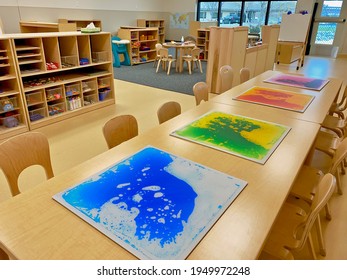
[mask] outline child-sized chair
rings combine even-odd
[[[131,65],[130,58],[128,53],[127,46],[130,42],[126,40],[122,40],[118,37],[116,36],[112,36],[112,51],[114,59],[113,66],[114,67],[120,67],[121,65],[125,65],[129,66]],[[120,54],[124,57],[123,61],[121,61],[119,56]]]

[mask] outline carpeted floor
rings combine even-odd
[[[156,67],[153,67],[153,62],[141,64],[130,66],[123,66],[123,65],[119,68],[114,68],[114,78],[117,79],[158,88],[182,93],[186,94],[193,95],[192,89],[194,84],[201,81],[206,81],[206,62],[202,61],[203,74],[196,67],[190,76],[186,64],[183,73],[176,72],[173,66],[170,71],[170,75],[167,75],[165,71],[160,67],[158,73],[156,73]]]

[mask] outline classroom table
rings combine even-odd
[[[0,246],[14,259],[136,259],[136,257],[83,220],[52,199],[53,195],[79,183],[96,173],[131,155],[137,151],[149,145],[217,170],[248,182],[248,184],[217,221],[190,254],[187,259],[195,260],[199,259],[212,260],[230,259],[241,260],[257,259],[270,230],[310,149],[320,128],[319,124],[288,117],[268,111],[257,111],[250,107],[234,106],[209,101],[202,104],[158,126],[63,173],[23,193],[0,204]],[[262,164],[212,148],[168,135],[173,131],[197,119],[202,115],[212,111],[240,115],[289,126],[291,130],[266,162]]]
[[[196,45],[193,43],[181,43],[175,42],[173,43],[169,42],[167,43],[163,43],[163,47],[168,48],[174,48],[175,50],[175,58],[178,63],[176,69],[178,72],[182,72],[183,70],[183,61],[182,56],[184,55],[184,51],[191,49],[193,49]]]
[[[282,72],[269,70],[223,93],[212,98],[211,101],[214,102],[236,106],[239,106],[261,111],[267,111],[276,114],[280,114],[287,117],[294,118],[321,124],[325,118],[333,101],[338,97],[338,94],[342,85],[342,80],[335,78],[328,78],[329,82],[320,91],[312,90],[289,86],[285,86],[266,82],[263,81]],[[279,108],[242,101],[232,99],[254,86],[264,87],[268,88],[288,91],[298,93],[313,95],[314,99],[304,112],[300,112]]]

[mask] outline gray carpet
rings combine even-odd
[[[141,64],[130,66],[125,66],[123,65],[119,68],[114,68],[114,78],[121,80],[139,84],[153,87],[182,93],[186,94],[193,95],[192,89],[194,84],[200,81],[206,81],[206,62],[202,61],[203,74],[202,75],[196,67],[190,76],[186,66],[182,73],[176,72],[173,66],[170,71],[170,75],[167,75],[160,66],[158,73],[156,73],[156,67],[153,67],[153,62]]]

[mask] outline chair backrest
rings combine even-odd
[[[336,185],[336,178],[330,173],[326,173],[323,177],[318,184],[309,212],[307,214],[306,222],[297,228],[297,232],[300,237],[296,236],[298,241],[296,248],[297,250],[301,250],[304,246],[311,230],[318,216],[321,211],[326,205],[331,197],[335,189]]]
[[[162,47],[162,49],[161,47],[158,51],[158,53],[160,57],[160,59],[164,59],[164,60],[169,58],[169,52],[167,48]]]
[[[200,57],[201,49],[198,47],[194,47],[191,52],[191,55],[193,59],[197,59],[197,61]]]
[[[221,92],[224,92],[231,88],[232,88],[233,80],[233,70],[231,66],[229,65],[224,65],[220,67],[219,73],[221,80]]]
[[[244,67],[240,69],[240,83],[243,83],[249,80],[250,78],[250,69],[246,67]]]
[[[185,42],[189,42],[196,43],[197,40],[195,36],[189,35],[187,36],[185,36],[184,39]]]
[[[208,86],[206,82],[197,82],[193,87],[193,92],[195,97],[196,103],[196,105],[199,105],[204,99],[204,101],[208,101],[209,97],[208,88]]]
[[[173,101],[169,101],[161,105],[157,112],[157,113],[159,124],[161,124],[170,119],[180,114],[181,114],[181,105],[177,102]]]
[[[47,179],[54,177],[51,161],[49,143],[47,137],[43,134],[39,132],[30,132],[21,134],[8,139],[0,144],[0,166],[9,184],[12,196],[14,196],[20,193],[18,183],[18,179],[23,170],[31,166],[38,165],[43,167]]]
[[[103,129],[103,133],[109,149],[110,149],[134,137],[138,135],[138,126],[137,121],[135,117],[131,115],[119,115],[109,120],[104,124]]]
[[[156,45],[155,46],[157,55],[159,55],[159,49],[163,48],[162,44],[160,43],[156,43]]]
[[[329,171],[332,174],[336,174],[337,171],[338,173],[338,168],[342,162],[347,156],[347,138],[345,138],[338,146],[334,155],[332,159]]]

